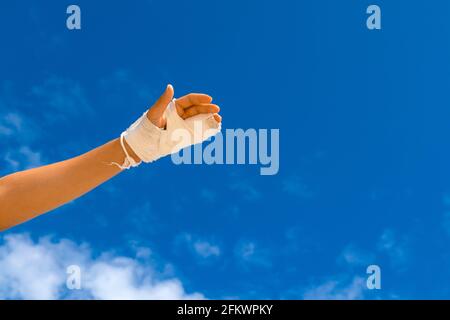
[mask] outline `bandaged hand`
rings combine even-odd
[[[122,169],[138,166],[142,161],[148,163],[170,154],[175,153],[184,148],[194,144],[200,143],[217,134],[221,129],[221,117],[218,113],[220,109],[217,105],[211,103],[212,99],[209,95],[192,93],[175,100],[173,86],[168,85],[165,91],[152,107],[147,111],[125,131],[121,134],[120,141],[125,154],[125,158],[123,164],[116,164]],[[125,144],[133,151],[140,161],[130,156]]]

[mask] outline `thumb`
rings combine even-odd
[[[154,123],[156,125],[162,127],[164,126],[163,114],[168,105],[172,100],[174,95],[174,90],[171,84],[168,84],[164,92],[148,111],[147,115],[148,119]]]

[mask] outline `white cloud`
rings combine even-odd
[[[75,116],[80,116],[85,117],[93,114],[93,110],[90,106],[84,90],[80,84],[70,79],[56,76],[51,76],[40,85],[36,85],[31,88],[31,92],[38,100],[38,105],[42,105],[45,111],[43,115],[50,123],[66,120],[67,117],[73,120]]]
[[[252,242],[248,242],[241,245],[238,249],[238,251],[243,259],[247,260],[254,256],[255,254],[256,248],[256,244]]]
[[[33,150],[28,146],[24,145],[15,150],[11,149],[5,153],[3,157],[4,161],[8,164],[13,171],[22,170],[36,167],[41,166],[44,164],[41,153]]]
[[[13,131],[11,130],[13,129],[8,128],[8,127],[1,124],[0,125],[0,135],[3,136],[7,136],[11,135]]]
[[[5,113],[0,113],[0,135],[21,142],[28,142],[34,140],[38,134],[36,126],[30,121],[25,118],[21,113],[17,112],[9,112]]]
[[[19,114],[15,113],[8,113],[6,114],[0,118],[0,135],[9,136],[16,132],[20,131],[22,128],[22,119]]]
[[[298,176],[294,175],[288,177],[282,181],[282,191],[290,195],[300,198],[310,198],[314,196],[314,194],[310,189]]]
[[[187,233],[183,233],[178,236],[176,240],[176,244],[178,245],[182,244],[185,245],[193,252],[198,256],[202,258],[208,258],[219,257],[221,254],[221,250],[219,246],[209,241],[204,240]]]
[[[3,142],[7,141],[11,142],[10,146],[2,148],[0,156],[7,165],[4,169],[15,171],[41,166],[43,163],[41,152],[32,149],[32,148],[27,144],[38,136],[35,126],[31,122],[26,120],[20,113],[15,112],[11,112],[0,116],[0,136],[4,136]]]
[[[364,298],[364,290],[366,285],[366,281],[363,277],[356,276],[349,281],[340,278],[329,280],[319,285],[309,289],[304,292],[303,298],[307,300],[358,300]]]
[[[405,235],[400,235],[389,228],[382,232],[377,243],[376,248],[373,253],[362,250],[354,245],[347,245],[337,259],[337,263],[342,267],[346,268],[348,272],[344,272],[337,274],[322,278],[319,282],[306,289],[301,290],[303,299],[350,300],[363,299],[367,296],[375,297],[380,292],[374,291],[369,295],[366,282],[368,275],[364,273],[368,266],[373,264],[377,265],[380,260],[380,254],[386,254],[389,263],[397,271],[402,271],[407,265],[410,253],[409,246],[409,237]],[[399,298],[393,293],[387,293],[383,291],[383,296],[394,298]],[[381,266],[382,273],[383,275],[383,267]]]
[[[4,154],[3,159],[8,165],[8,169],[12,171],[17,171],[32,168],[43,165],[43,163],[41,160],[41,153],[36,151],[31,150],[29,146],[22,146],[17,150],[12,150],[8,151]]]
[[[350,267],[357,266],[367,266],[371,264],[375,261],[375,255],[371,254],[360,249],[353,245],[347,245],[344,249],[340,256],[338,258],[338,263],[343,264]]]
[[[362,251],[353,245],[347,245],[337,259],[338,263],[347,268],[351,268],[349,272],[340,274],[322,279],[322,281],[310,287],[303,291],[302,298],[308,300],[360,300],[365,298],[365,293],[367,288],[366,279],[359,271],[355,274],[354,270],[365,270],[365,267],[370,264],[374,257],[373,255]],[[353,267],[360,267],[364,265],[364,268],[353,269]]]
[[[15,143],[27,144],[36,140],[41,134],[40,126],[29,118],[29,117],[18,111],[16,107],[12,107],[4,105],[0,102],[0,106],[4,106],[4,112],[0,112],[0,135]]]
[[[206,258],[212,256],[219,256],[220,254],[220,248],[217,246],[210,243],[206,241],[197,241],[193,243],[196,253],[199,255]]]
[[[168,278],[157,271],[153,265],[146,259],[117,256],[106,252],[94,258],[88,245],[79,245],[70,240],[62,239],[55,241],[46,236],[34,242],[29,236],[22,234],[13,234],[4,236],[2,245],[0,247],[0,299],[56,299],[71,298],[94,299],[204,299],[203,295],[198,293],[188,294],[186,293],[180,280],[174,277]],[[69,265],[78,265],[81,269],[81,290],[67,290],[66,285],[67,276],[66,270]]]
[[[377,248],[381,253],[385,253],[389,258],[391,263],[394,268],[401,271],[406,267],[409,257],[409,250],[408,241],[409,241],[407,236],[400,236],[391,229],[386,229],[382,234],[378,243]]]
[[[253,241],[242,241],[235,247],[235,255],[239,258],[239,262],[245,267],[254,266],[266,267],[267,268],[271,267],[272,265],[269,255],[269,251],[261,248]]]
[[[240,180],[235,181],[230,185],[230,189],[237,192],[238,194],[246,200],[250,201],[254,201],[260,199],[262,196],[259,190],[256,189],[253,185],[246,181]]]

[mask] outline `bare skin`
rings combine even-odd
[[[111,163],[123,163],[125,154],[117,138],[82,155],[63,161],[11,174],[0,179],[0,232],[22,223],[56,208],[79,197],[120,173],[121,169]],[[185,119],[200,113],[213,113],[216,120],[220,123],[219,107],[211,103],[212,99],[209,95],[191,93],[176,100],[178,114]],[[167,105],[173,98],[174,93],[173,88],[169,85],[161,96],[149,110],[147,114],[148,119],[160,128],[164,128],[165,124],[163,114]],[[138,162],[141,160],[137,156],[125,142],[128,153]]]

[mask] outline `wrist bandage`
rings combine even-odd
[[[221,124],[215,120],[213,114],[199,114],[184,120],[178,114],[174,99],[168,106],[165,111],[163,116],[166,120],[166,128],[162,129],[153,124],[147,117],[147,111],[125,131],[120,135],[120,141],[126,157],[123,165],[114,164],[118,165],[121,169],[128,169],[139,165],[128,153],[124,145],[124,139],[130,147],[143,162],[148,163],[156,160],[167,155],[175,153],[188,146],[202,142],[215,135],[221,130]]]

